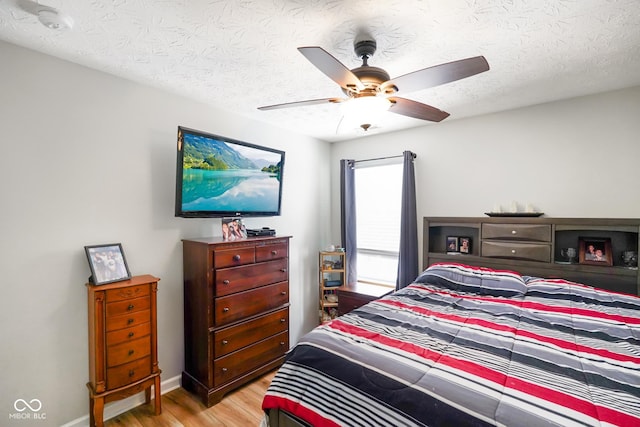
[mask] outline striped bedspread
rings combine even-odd
[[[524,277],[513,272],[492,270],[458,264],[437,264],[424,271],[413,284],[391,295],[370,303],[310,332],[291,350],[264,397],[263,409],[280,408],[315,426],[568,426],[640,426],[640,298],[608,292],[567,281]]]

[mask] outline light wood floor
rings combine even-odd
[[[162,414],[156,417],[153,412],[153,405],[142,405],[105,422],[105,427],[146,427],[151,426],[190,427],[194,426],[239,427],[259,426],[263,416],[261,405],[264,394],[276,372],[274,371],[226,395],[220,403],[208,408],[192,394],[181,388],[170,391],[162,396]]]

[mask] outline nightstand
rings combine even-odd
[[[393,292],[394,288],[384,286],[361,283],[357,283],[355,284],[351,284],[337,288],[338,302],[338,311],[339,315],[345,314],[367,303],[382,297]]]

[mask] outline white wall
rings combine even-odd
[[[317,323],[317,251],[328,242],[328,218],[329,190],[325,184],[328,172],[329,144],[273,128],[177,96],[0,42],[0,147],[0,334],[3,343],[0,358],[0,425],[60,426],[88,414],[87,300],[84,284],[90,273],[83,247],[90,244],[122,242],[131,273],[160,276],[158,303],[159,359],[163,380],[180,375],[183,367],[182,238],[220,235],[220,220],[176,219],[173,211],[175,180],[175,143],[178,124],[286,151],[282,217],[246,220],[250,229],[270,225],[282,235],[292,235],[290,269],[292,343]],[[15,399],[40,399],[45,421],[11,420]]]
[[[640,199],[636,188],[640,178],[640,87],[628,89],[514,110],[473,118],[447,121],[392,134],[384,134],[333,144],[331,153],[332,225],[333,239],[339,239],[339,160],[345,158],[360,159],[399,155],[406,149],[418,154],[415,162],[420,244],[422,248],[422,216],[482,216],[497,204],[507,207],[512,200],[519,202],[521,209],[527,201],[550,217],[592,217],[640,218]]]

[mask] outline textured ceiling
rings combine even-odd
[[[0,0],[0,39],[122,77],[184,95],[233,112],[328,141],[337,141],[366,135],[358,125],[342,119],[340,105],[328,104],[259,112],[258,106],[344,95],[338,85],[313,66],[296,48],[300,46],[321,46],[350,69],[362,65],[352,50],[354,38],[366,32],[376,39],[379,49],[368,64],[384,68],[393,78],[429,66],[483,54],[492,68],[487,72],[451,83],[402,96],[449,111],[451,120],[572,97],[640,85],[640,0],[227,0],[41,0],[40,5],[56,8],[74,19],[72,30],[60,31],[44,27],[33,13],[39,5],[29,0]],[[368,134],[434,124],[388,112],[376,119]]]

